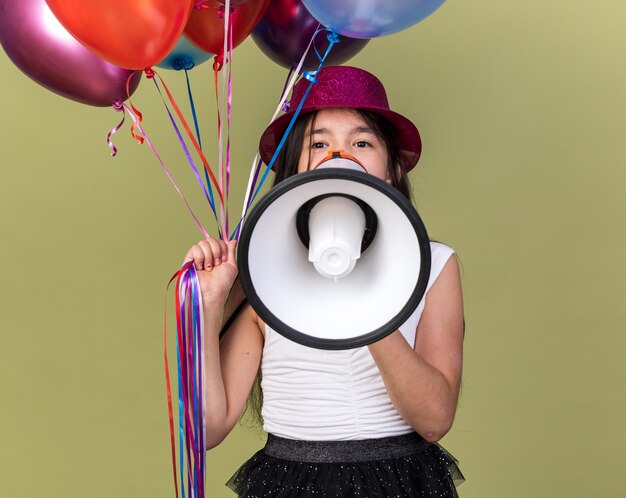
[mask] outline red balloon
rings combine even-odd
[[[131,69],[146,69],[156,64],[166,57],[174,47],[183,31],[194,4],[194,0],[45,0],[56,17],[73,36],[98,56],[120,67]]]
[[[184,32],[186,37],[197,46],[205,51],[219,55],[223,53],[224,35],[224,17],[223,12],[224,6],[222,1],[214,0],[206,0],[206,8],[199,10],[194,10],[190,17]],[[231,11],[233,31],[233,48],[239,45],[251,32],[264,14],[271,0],[247,0],[244,4],[233,5]]]

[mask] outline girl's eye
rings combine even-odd
[[[360,140],[356,142],[355,142],[354,146],[358,148],[370,147],[370,143],[364,140]]]
[[[322,142],[315,142],[311,144],[311,148],[317,149],[326,147],[324,146],[326,145]]]

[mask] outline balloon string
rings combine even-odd
[[[200,222],[193,211],[179,188],[173,178],[165,164],[158,153],[155,147],[149,139],[146,133],[139,122],[139,120],[128,107],[125,103],[123,105],[126,111],[132,119],[137,128],[141,134],[142,143],[144,139],[148,144],[160,163],[163,170],[175,189],[179,196],[183,201],[189,212],[204,235],[207,239],[209,235]]]
[[[292,75],[296,69],[296,65],[292,65],[288,72],[283,89],[281,93],[281,100],[284,95],[285,95],[290,79]],[[310,42],[309,45],[305,51],[304,56],[305,56],[305,58],[308,53],[308,49],[310,46]],[[302,63],[302,58],[301,61]]]
[[[224,112],[228,113],[226,108],[227,104],[224,99],[227,99],[226,90],[226,72],[222,73],[220,89],[218,91],[218,73],[222,68],[222,64],[216,67],[214,63],[214,81],[216,96],[218,127],[218,150],[219,176],[220,183],[224,197],[222,205],[220,207],[220,214],[222,222],[222,232],[228,241],[228,231],[227,210],[228,203],[226,162],[224,150],[224,123],[222,116]],[[219,12],[224,21],[224,35],[221,56],[224,64],[230,64],[228,46],[230,22],[230,0],[225,0],[223,7],[220,7]],[[229,116],[226,116],[227,121]]]
[[[166,286],[164,317],[164,358],[173,476],[176,496],[178,498],[178,475],[176,467],[176,455],[174,421],[169,361],[167,351],[167,291],[175,279],[176,283],[175,305],[177,334],[176,341],[178,384],[179,440],[179,467],[182,498],[204,498],[204,492],[206,465],[206,444],[205,431],[206,427],[204,389],[205,382],[204,373],[203,315],[201,303],[201,293],[196,269],[190,260],[171,277]]]
[[[240,219],[235,227],[230,239],[239,240],[239,236],[242,226],[242,222],[250,206],[249,197],[249,193],[253,190],[255,186],[260,173],[262,162],[262,158],[261,160],[257,151],[254,158],[251,169],[251,174],[246,191],[246,196],[245,196],[242,214]]]
[[[316,36],[318,32],[323,31],[322,27],[320,23],[318,23],[317,29],[312,38],[313,42],[313,48],[318,59],[321,61],[323,56],[319,52],[316,41],[318,40]],[[331,38],[336,39],[335,43],[339,42],[339,38],[337,34],[331,30],[328,30],[329,32],[327,36],[328,41],[331,42]]]
[[[166,291],[164,301],[164,324],[163,347],[165,376],[168,413],[169,426],[173,476],[176,498],[179,498],[176,458],[176,453],[173,408],[171,388],[170,370],[167,349],[167,291],[172,283],[178,276],[182,270],[182,269],[176,272],[170,279],[166,287]]]
[[[225,195],[225,208],[226,212],[225,219],[225,236],[228,240],[229,232],[229,195],[230,187],[231,165],[230,131],[231,127],[232,101],[232,75],[233,53],[233,17],[227,14],[228,32],[228,80],[227,85],[228,89],[227,98],[227,121],[226,144],[226,172]],[[226,9],[230,12],[230,0],[227,0]]]
[[[202,150],[201,136],[199,128],[199,121],[198,121],[192,92],[190,82],[188,71],[189,70],[185,69],[185,74],[190,104],[194,125],[199,146]],[[209,197],[209,202],[215,215],[215,203],[210,180],[206,169],[204,169],[204,174]],[[219,229],[219,222],[218,227]]]
[[[197,426],[194,419],[194,401],[197,397],[194,386],[195,358],[198,356],[194,350],[194,341],[193,334],[198,324],[193,322],[198,313],[194,313],[193,296],[193,288],[197,283],[197,274],[194,266],[190,265],[187,272],[180,273],[177,285],[178,289],[177,296],[177,325],[181,363],[180,375],[182,388],[178,396],[182,398],[184,416],[184,429],[187,463],[187,483],[189,496],[200,498],[204,495],[197,485],[202,479],[198,476],[199,470],[203,465],[200,461],[203,457],[204,449],[196,445],[197,439],[193,429]],[[194,276],[196,281],[194,285]]]
[[[200,176],[200,174],[196,166],[193,158],[170,110],[163,96],[157,81],[153,78],[154,84],[161,98],[173,128],[175,132],[189,164],[200,187],[205,197],[211,208],[217,222],[217,215],[212,196],[210,196]]]
[[[136,119],[133,119],[133,123],[130,129],[132,137],[140,144],[143,144],[144,138],[134,132],[140,125],[143,119],[142,113],[134,106],[130,97],[130,84],[131,78],[138,72],[135,71],[129,75],[126,81],[126,89],[127,99],[130,105],[136,116]],[[124,103],[124,107],[128,110],[128,108]]]
[[[258,150],[253,160],[243,205],[242,214],[234,232],[235,237],[237,241],[247,213],[252,203],[251,194],[254,190],[261,169],[262,161],[259,156]],[[296,68],[292,67],[289,72],[286,81],[281,97],[270,122],[273,122],[276,117],[280,112],[285,110],[287,100],[287,96],[291,93],[293,86],[294,86],[314,39],[313,35]]]
[[[200,303],[201,299],[201,293],[196,270],[192,274],[191,298],[193,323],[194,351],[194,418],[195,426],[196,446],[198,450],[196,457],[198,463],[196,472],[198,485],[198,492],[196,496],[200,497],[204,497],[205,467],[205,440],[203,432],[204,424],[204,385],[202,377],[204,369],[202,342],[201,309]]]
[[[196,498],[204,498],[205,468],[205,461],[206,449],[204,436],[202,430],[204,426],[204,405],[203,401],[204,395],[202,377],[204,370],[202,343],[201,298],[201,292],[196,269],[193,267],[190,272],[190,291],[186,295],[189,303],[191,324],[191,343],[193,344],[191,358],[192,362],[190,372],[194,375],[192,380],[193,386],[194,426],[194,446],[196,450],[194,456],[195,468]]]
[[[335,43],[339,42],[338,36],[332,31],[324,28],[317,31],[316,34],[323,31],[329,31],[329,44],[325,53],[320,59],[320,63],[317,70],[303,73],[303,77],[309,80],[309,84],[301,100],[276,149],[260,181],[252,198],[251,202],[254,201],[273,166],[273,165],[289,134],[298,117],[312,87],[317,82],[315,76],[322,68],[327,57]]]
[[[216,103],[217,134],[218,154],[218,181],[221,189],[223,184],[221,153],[222,155],[221,146],[221,118],[218,79],[218,73],[223,66],[223,56],[216,56],[213,65],[213,81]],[[223,216],[224,218],[223,205],[223,198],[220,207],[220,221],[218,224],[223,235]]]
[[[155,73],[162,85],[175,112],[200,158],[215,187],[216,191],[221,202],[223,202],[223,197],[222,192],[207,160],[204,154],[192,132],[187,122],[175,101],[168,87],[158,73]]]
[[[257,151],[253,160],[251,168],[245,195],[244,200],[241,217],[234,230],[231,239],[238,240],[242,225],[242,221],[245,217],[250,206],[250,194],[254,189],[260,173],[262,162]],[[292,66],[289,71],[279,100],[279,104],[274,114],[273,119],[278,112],[285,104],[285,98],[289,93],[293,85],[291,79],[296,67]],[[309,44],[300,62],[302,63],[307,54],[311,44]]]
[[[108,145],[112,150],[111,157],[115,157],[117,154],[117,149],[113,143],[111,139],[112,135],[114,135],[122,126],[125,120],[126,115],[123,108],[122,101],[118,100],[113,104],[113,108],[118,112],[122,112],[122,118],[119,124],[114,127],[107,135],[106,141]]]
[[[184,477],[186,477],[186,484],[190,498],[192,498],[190,483],[191,481],[190,465],[191,459],[190,449],[187,438],[187,434],[189,425],[187,422],[187,411],[188,403],[186,402],[187,396],[187,371],[185,359],[186,357],[186,336],[185,323],[183,318],[185,315],[182,306],[185,301],[181,297],[186,279],[186,273],[181,273],[178,277],[176,287],[176,307],[177,341],[178,374],[179,384],[179,434],[180,442],[179,449],[180,455],[181,487]],[[187,463],[185,474],[185,454]],[[182,492],[184,498],[185,492],[183,487]]]
[[[206,398],[204,394],[204,386],[206,386],[206,373],[204,367],[205,363],[204,334],[204,318],[203,307],[199,304],[202,302],[202,298],[200,286],[198,281],[196,297],[194,301],[197,305],[199,318],[198,326],[199,346],[200,350],[198,370],[200,377],[201,407],[202,425],[200,429],[200,433],[202,436],[202,444],[203,466],[202,470],[203,484],[206,477],[206,451],[207,447],[206,440]],[[202,488],[204,492],[204,484]]]
[[[240,232],[242,228],[248,211],[261,186],[264,182],[271,167],[268,166],[256,191],[254,190],[262,162],[257,151],[253,161],[249,178],[241,217],[234,232],[238,241]],[[286,110],[287,97],[291,92],[297,80],[304,65],[304,63],[318,33],[322,31],[329,31],[334,34],[335,33],[325,28],[320,28],[318,23],[318,28],[311,38],[308,45],[295,69],[292,67],[287,78],[289,82],[284,88],[283,93],[272,117],[270,123],[274,121],[279,113]],[[329,45],[318,69],[320,68],[335,42],[331,42]],[[279,150],[278,148],[271,161],[272,165]],[[283,137],[284,140],[288,131],[286,131]],[[335,34],[333,40],[337,39]],[[283,145],[279,143],[279,148]],[[252,192],[256,193],[252,197]]]
[[[193,429],[200,427],[198,406],[202,396],[202,385],[196,381],[197,373],[203,371],[203,353],[197,348],[203,344],[198,340],[202,334],[202,315],[200,303],[200,292],[197,273],[191,261],[186,264],[171,277],[166,287],[167,291],[174,280],[176,280],[177,359],[179,402],[179,426],[181,439],[179,445],[182,496],[185,497],[184,476],[186,467],[188,495],[203,498],[204,479],[196,470],[202,468],[205,451],[204,435],[200,443],[197,432],[195,437]],[[171,398],[171,386],[167,348],[167,292],[166,291],[164,320],[164,357],[170,427],[170,438],[176,495],[178,498],[178,483],[176,470],[175,443],[173,420],[173,406]],[[184,458],[187,454],[187,466]],[[204,417],[201,423],[204,427]],[[193,333],[187,334],[190,329]]]
[[[251,189],[253,190],[259,177],[260,172],[262,163],[262,160],[258,160],[257,163],[252,181]],[[281,96],[281,101],[287,90],[290,79],[296,67],[292,66],[289,71],[283,89]],[[249,209],[250,205],[250,199],[246,199],[246,209]],[[286,100],[283,104],[283,109],[286,104]],[[308,50],[305,54],[305,58],[307,56]]]
[[[201,137],[199,128],[199,124],[194,103],[193,95],[190,83],[189,74],[188,70],[184,69],[188,94],[194,125],[197,140],[200,148],[202,148]]]

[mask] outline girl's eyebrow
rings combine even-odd
[[[373,130],[369,127],[365,126],[359,126],[352,129],[351,132],[352,134],[359,133],[364,133],[375,134]],[[311,131],[312,136],[317,134],[326,135],[332,134],[331,130],[325,127],[317,128]]]
[[[360,126],[358,127],[353,128],[352,133],[362,133],[375,134],[373,130],[369,127]]]

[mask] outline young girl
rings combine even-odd
[[[270,329],[247,303],[235,313],[223,338],[219,339],[223,319],[236,307],[237,292],[230,292],[236,280],[235,242],[227,243],[210,237],[191,247],[184,261],[192,260],[199,271],[205,317],[206,437],[208,448],[218,445],[234,427],[245,407],[260,368],[263,401],[262,415],[269,442],[235,474],[228,484],[241,497],[457,497],[455,485],[464,480],[453,457],[436,443],[452,426],[460,388],[464,328],[461,289],[458,266],[452,250],[443,244],[431,243],[432,258],[431,273],[425,297],[410,318],[397,331],[369,346],[343,351],[319,350],[296,344]],[[418,130],[408,119],[390,110],[383,86],[377,78],[363,70],[344,66],[324,68],[319,72],[297,120],[274,165],[276,184],[288,177],[314,168],[333,151],[340,150],[358,160],[368,173],[385,181],[411,198],[407,172],[417,163],[422,148]],[[295,87],[290,111],[273,122],[261,137],[260,149],[263,160],[268,164],[287,125],[310,83],[303,78]]]

